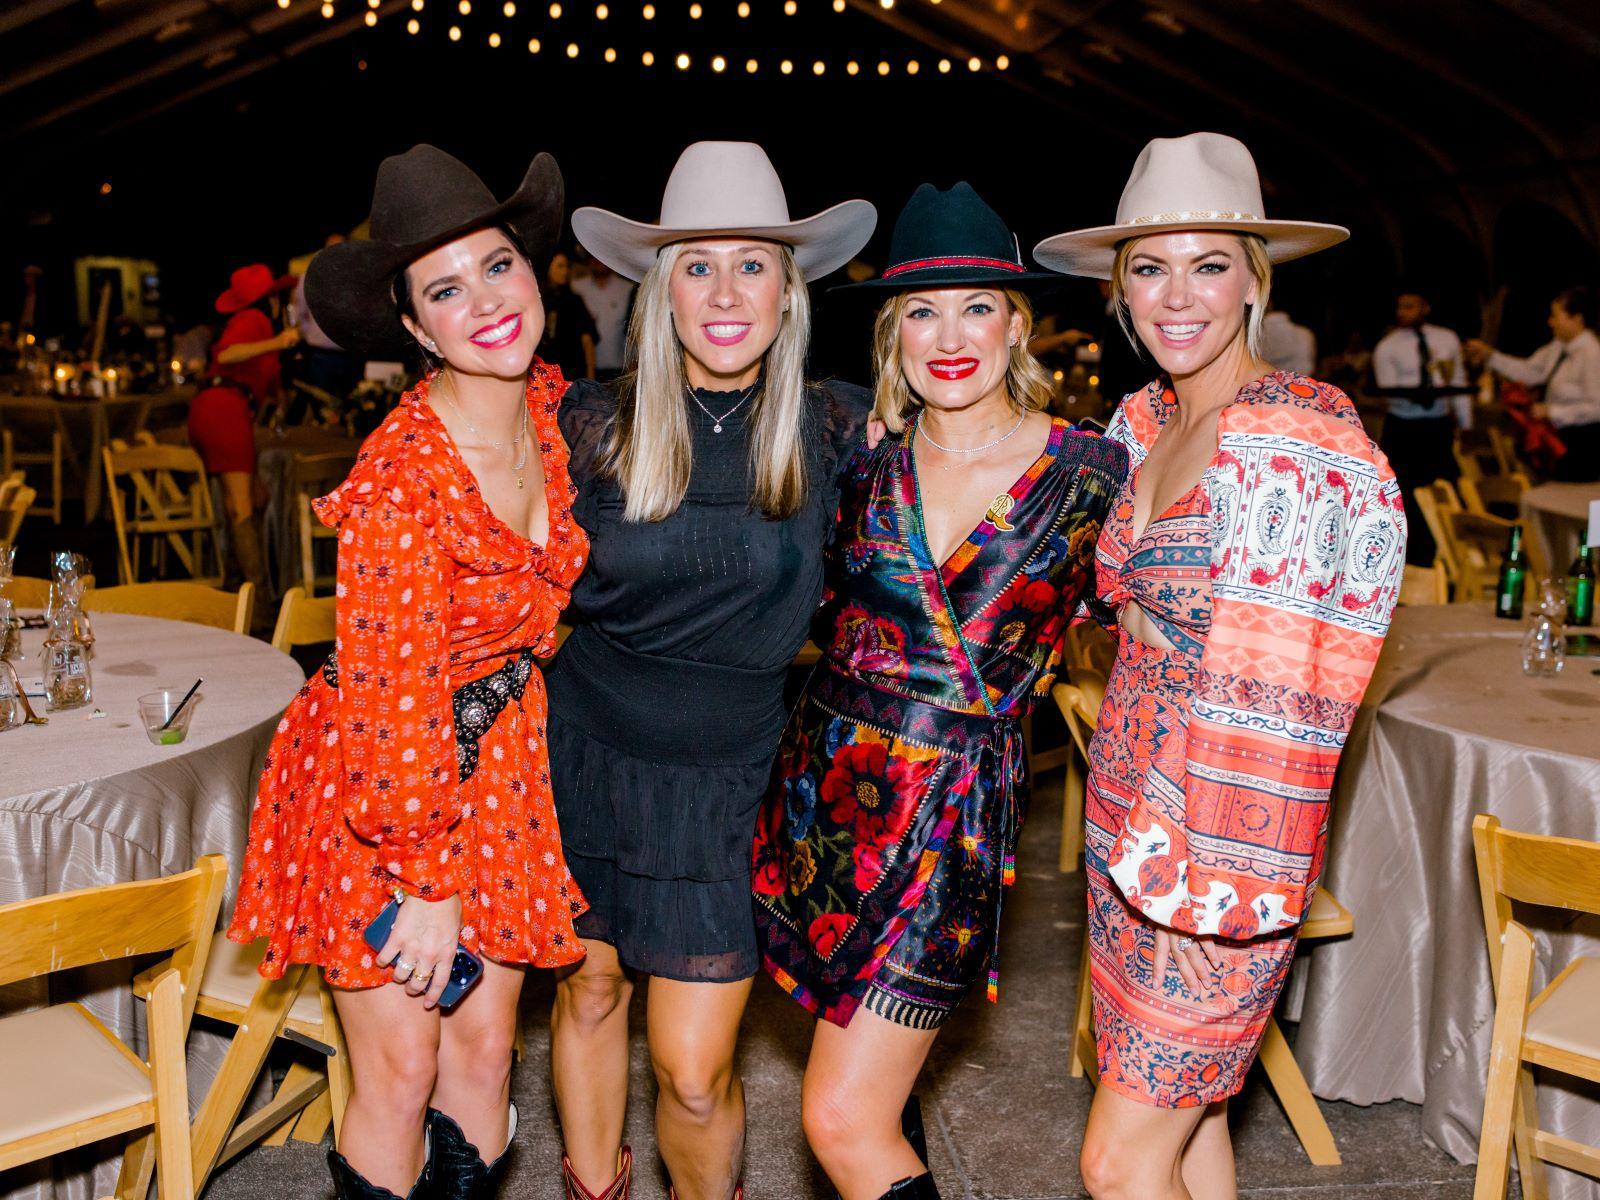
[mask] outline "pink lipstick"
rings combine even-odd
[[[493,350],[509,345],[519,337],[522,330],[522,319],[520,314],[515,314],[509,318],[503,319],[495,324],[483,327],[471,335],[470,339],[474,345],[482,349]]]

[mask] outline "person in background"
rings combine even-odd
[[[278,295],[295,284],[294,276],[276,276],[265,264],[255,263],[233,271],[229,288],[216,299],[216,311],[229,319],[211,351],[210,382],[191,400],[187,431],[209,474],[220,479],[229,530],[229,545],[242,577],[263,589],[267,583],[255,515],[257,503],[255,420],[263,407],[277,400],[282,384],[281,352],[297,346],[300,334],[293,328],[275,329],[281,313]]]
[[[339,399],[347,398],[362,381],[364,358],[343,351],[321,328],[305,300],[305,283],[303,277],[296,286],[290,301],[290,325],[299,330],[302,343],[300,378],[305,382]],[[347,240],[344,234],[336,232],[326,238],[324,248],[342,244]]]
[[[1315,370],[1317,362],[1317,344],[1315,335],[1309,328],[1295,323],[1289,314],[1277,308],[1271,308],[1263,319],[1260,336],[1262,357],[1280,369],[1311,377]]]
[[[1565,453],[1555,462],[1554,479],[1567,482],[1590,482],[1600,479],[1600,339],[1594,331],[1596,298],[1593,288],[1569,287],[1552,300],[1548,322],[1554,339],[1527,358],[1518,358],[1500,352],[1478,338],[1467,343],[1467,352],[1476,365],[1485,361],[1490,369],[1507,378],[1526,385],[1545,387],[1543,400],[1533,408],[1533,417],[1548,420],[1565,446]]]
[[[571,257],[566,251],[558,250],[552,257],[547,268],[543,291],[546,317],[544,335],[537,350],[542,360],[559,368],[565,379],[596,378],[597,328],[594,319],[584,302],[571,288]]]
[[[1115,224],[1053,236],[1034,249],[1044,266],[1110,280],[1124,326],[1157,360],[1161,375],[1126,399],[1105,436],[1127,448],[1133,465],[1097,543],[1100,600],[1116,610],[1122,633],[1090,750],[1085,802],[1089,967],[1099,1077],[1079,1159],[1086,1189],[1095,1200],[1186,1200],[1237,1195],[1226,1102],[1242,1088],[1286,978],[1325,861],[1332,776],[1385,638],[1403,572],[1404,513],[1393,474],[1342,391],[1266,363],[1258,341],[1275,265],[1342,242],[1348,231],[1328,224],[1266,219],[1254,158],[1236,138],[1203,132],[1147,144],[1122,195]]]
[[[589,274],[572,281],[571,288],[584,302],[597,330],[594,356],[595,378],[607,383],[621,373],[625,366],[626,326],[636,285],[620,276],[599,259],[589,258]]]
[[[1454,480],[1459,472],[1452,450],[1455,431],[1449,389],[1467,389],[1467,379],[1461,341],[1454,331],[1427,321],[1431,311],[1428,299],[1417,290],[1404,290],[1396,297],[1396,326],[1376,346],[1372,359],[1373,378],[1388,405],[1380,444],[1395,472],[1404,496],[1409,529],[1408,562],[1425,566],[1432,565],[1437,549],[1415,499],[1416,491],[1438,479]]]

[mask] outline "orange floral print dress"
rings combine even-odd
[[[494,515],[427,398],[430,380],[422,381],[366,441],[346,482],[314,505],[321,521],[339,529],[336,650],[291,702],[276,732],[260,783],[230,938],[270,940],[260,973],[276,978],[291,961],[319,963],[331,985],[360,989],[389,982],[361,935],[397,885],[430,901],[461,894],[464,944],[498,961],[554,967],[584,956],[571,922],[587,908],[563,858],[550,786],[544,681],[534,659],[554,650],[554,626],[588,557],[588,538],[572,517],[573,488],[555,412],[566,386],[558,371],[535,361],[526,396],[546,478],[550,530],[544,547],[521,537]]]

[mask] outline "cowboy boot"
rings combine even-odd
[[[901,1132],[925,1167],[930,1163],[920,1101],[916,1095],[912,1093],[908,1098],[901,1117]]]
[[[504,1148],[493,1163],[485,1163],[476,1146],[468,1141],[458,1123],[441,1111],[429,1109],[429,1126],[432,1134],[430,1164],[434,1187],[433,1195],[439,1200],[486,1200],[494,1194],[499,1178],[505,1171],[511,1152],[518,1121],[518,1111],[513,1101],[509,1108],[509,1130]]]
[[[563,1153],[562,1164],[567,1200],[628,1200],[631,1184],[632,1155],[630,1146],[624,1145],[619,1152],[617,1173],[614,1179],[598,1193],[589,1192],[575,1172],[569,1158]]]
[[[338,1151],[331,1148],[328,1153],[329,1168],[333,1179],[337,1200],[402,1200],[388,1189],[373,1184],[360,1175]],[[419,1177],[403,1200],[432,1200],[434,1194],[431,1190],[430,1161],[425,1157],[423,1169]]]
[[[941,1200],[931,1172],[897,1181],[879,1200]]]

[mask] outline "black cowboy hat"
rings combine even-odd
[[[313,317],[324,332],[345,350],[375,356],[399,354],[412,342],[398,315],[393,287],[397,273],[426,253],[463,235],[482,228],[506,226],[514,232],[537,266],[557,243],[562,225],[564,184],[555,160],[545,152],[535,157],[516,192],[500,203],[477,175],[458,159],[431,145],[419,144],[403,154],[386,158],[378,169],[370,217],[371,240],[340,243],[322,250],[312,260],[305,278],[305,296]]]
[[[965,180],[942,192],[931,183],[919,185],[896,220],[890,244],[889,266],[876,278],[831,289],[835,291],[899,291],[922,287],[986,286],[1023,289],[1061,283],[1061,277],[1053,273],[1029,271],[1023,262],[1018,241],[1002,219]]]

